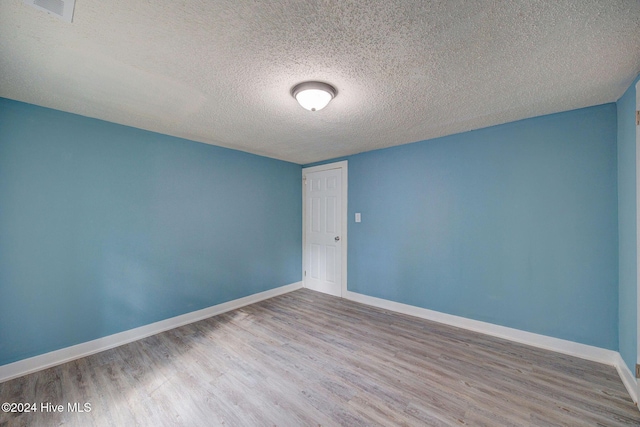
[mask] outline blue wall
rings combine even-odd
[[[0,365],[16,361],[301,280],[301,166],[293,164],[171,137],[0,98]]]
[[[610,349],[618,350],[618,255],[616,143],[616,104],[594,107],[525,120],[480,130],[348,157],[349,165],[349,236],[348,287],[351,291],[523,330]],[[362,212],[362,223],[353,223],[354,212]]]
[[[0,98],[0,365],[118,332],[300,280],[301,274],[301,166],[7,100]],[[635,206],[635,160],[635,130],[628,120],[632,87],[618,103],[561,113],[349,157],[349,290],[479,320],[620,351],[630,368],[636,361],[636,321],[635,248]],[[362,212],[362,223],[353,223],[354,212]]]
[[[638,78],[616,103],[617,110],[618,178],[618,210],[619,232],[619,351],[630,370],[634,373],[637,357],[637,253],[636,230],[636,138],[635,131],[636,90],[635,86]]]

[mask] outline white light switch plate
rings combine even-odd
[[[361,221],[361,213],[355,213],[355,221],[356,223],[360,223]]]

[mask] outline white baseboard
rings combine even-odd
[[[0,366],[0,383],[15,378],[106,350],[148,337],[165,331],[201,320],[299,289],[303,287],[302,281],[269,290],[171,318],[83,343]]]
[[[605,364],[616,368],[634,403],[638,404],[638,392],[635,379],[617,351],[610,350],[566,340],[533,333],[449,314],[365,295],[349,291],[344,298],[357,302],[383,309],[449,325],[524,344]]]
[[[638,384],[636,379],[634,375],[628,367],[624,361],[619,353],[616,353],[617,356],[616,365],[615,365],[619,375],[624,385],[635,404],[638,404]]]

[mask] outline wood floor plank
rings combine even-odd
[[[0,426],[225,426],[417,426],[639,426],[640,413],[631,400],[613,367],[375,308],[303,289],[68,363],[0,384],[0,402],[64,405],[63,412],[0,413]],[[68,410],[68,405],[90,403],[92,411],[79,413]]]

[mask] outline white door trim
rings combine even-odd
[[[348,161],[342,161],[305,168],[302,169],[303,188],[302,201],[303,228],[302,251],[303,255],[302,259],[303,279],[304,286],[306,287],[307,280],[304,272],[307,271],[306,261],[307,257],[306,248],[306,185],[303,184],[307,173],[311,173],[336,169],[342,169],[341,179],[342,185],[342,204],[341,221],[342,233],[341,237],[342,241],[341,266],[341,298],[347,296],[347,264],[348,242],[347,215],[348,217],[348,197],[347,193],[348,189]]]
[[[637,306],[636,317],[636,337],[637,341],[636,346],[636,363],[640,365],[640,127],[636,124],[635,128],[636,140],[636,223],[636,288],[637,292],[636,301]],[[636,118],[635,120],[636,111],[640,110],[640,81],[635,85],[636,97],[636,101],[634,115],[634,125]],[[636,378],[636,382],[637,390],[640,390],[640,378]]]

